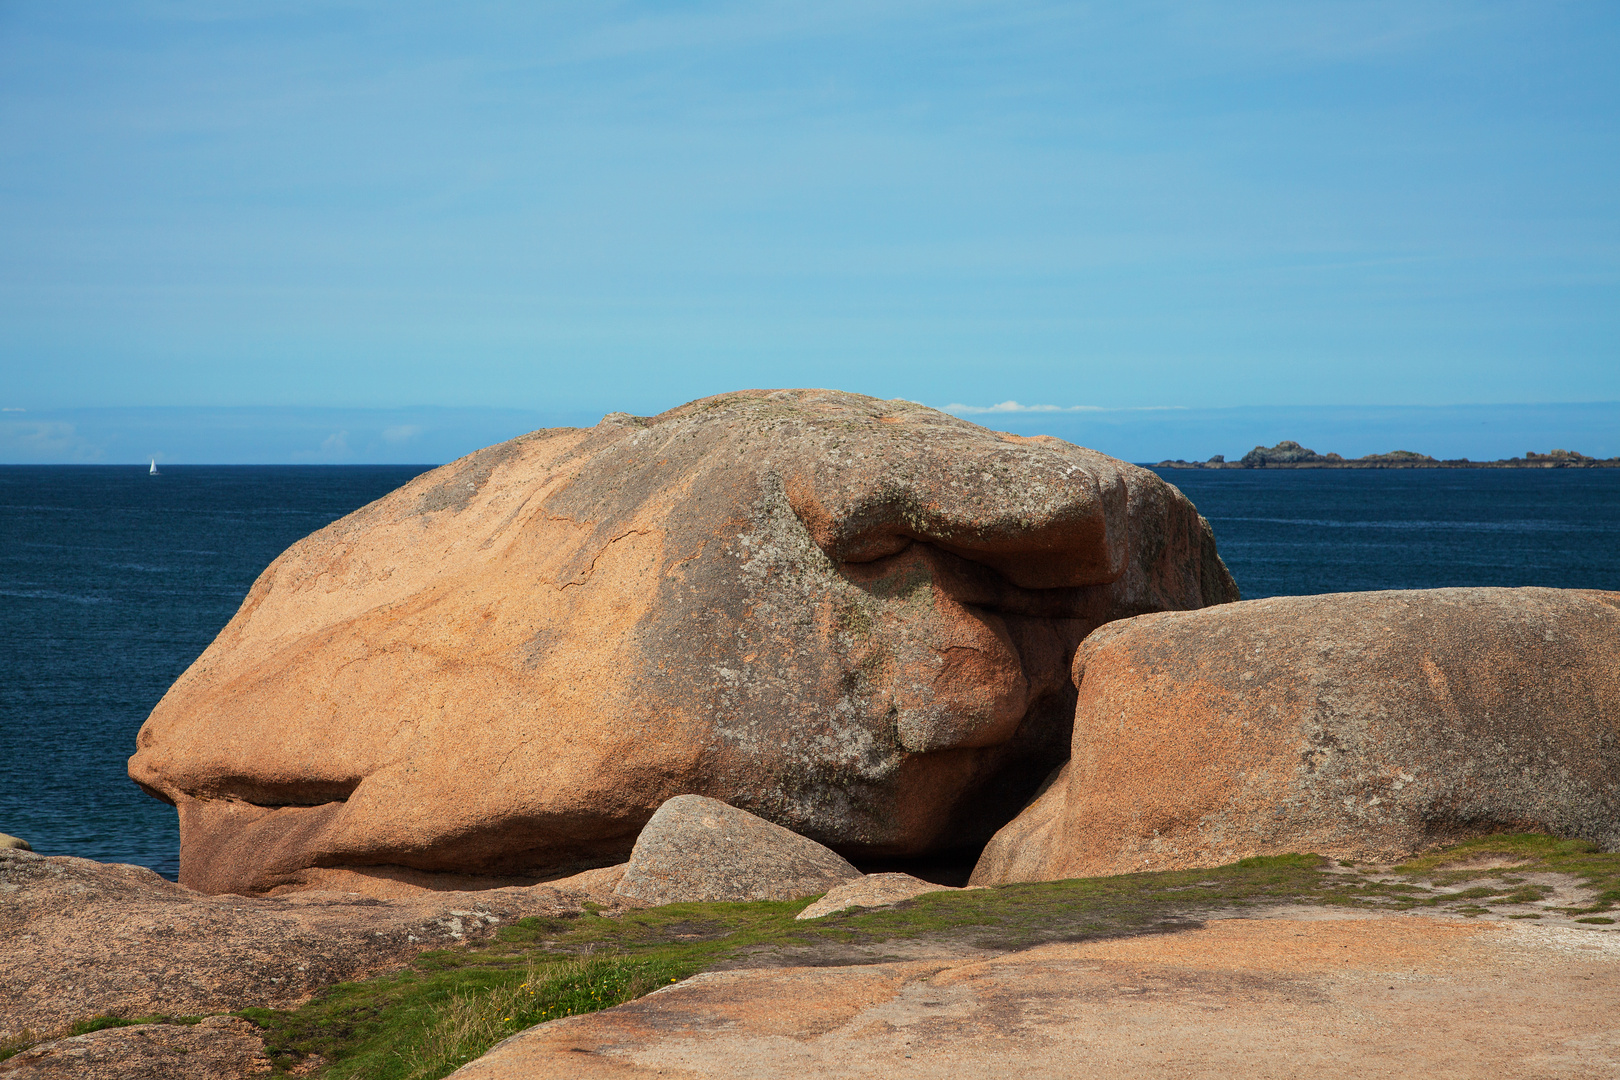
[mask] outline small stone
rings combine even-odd
[[[881,873],[870,875],[833,887],[824,896],[807,907],[796,918],[800,920],[820,918],[853,908],[878,907],[891,905],[928,893],[960,890],[930,882],[902,873]]]
[[[828,847],[712,798],[682,794],[663,803],[639,835],[616,893],[649,905],[689,902],[790,900],[825,892],[835,885],[862,877],[857,869]]]

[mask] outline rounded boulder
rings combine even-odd
[[[642,829],[614,893],[648,906],[687,902],[785,901],[820,894],[839,884],[861,878],[860,871],[827,847],[717,800],[687,794],[666,801]]]
[[[971,880],[980,885],[1220,865],[1246,857],[1301,852],[1372,861],[1397,860],[1434,846],[1502,830],[1539,830],[1620,851],[1620,594],[1538,588],[1470,588],[1271,598],[1188,612],[1143,615],[1098,629],[1078,650],[1073,664],[1078,693],[1071,759],[1034,801],[987,845]]]

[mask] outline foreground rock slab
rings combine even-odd
[[[611,897],[546,887],[465,893],[417,893],[409,898],[379,899],[354,893],[310,892],[283,899],[204,895],[165,880],[145,868],[0,849],[0,1040],[28,1031],[47,1038],[72,1023],[106,1013],[124,1016],[207,1014],[252,1006],[285,1007],[301,1002],[322,986],[404,966],[421,951],[485,937],[518,918],[579,913],[588,899],[611,904]]]
[[[537,431],[435,470],[294,545],[263,573],[228,626],[167,693],[142,728],[129,775],[180,810],[182,882],[208,892],[254,892],[317,884],[323,871],[391,865],[428,873],[543,876],[623,861],[641,828],[667,797],[698,792],[757,814],[859,860],[982,845],[1065,757],[1074,698],[1068,659],[1087,631],[1111,619],[1236,599],[1207,523],[1178,491],[1147,470],[1052,438],[1003,435],[917,404],[821,390],[758,390],[707,398],[650,418],[614,414],[593,428]]]
[[[682,795],[663,802],[639,836],[614,892],[647,906],[686,902],[791,900],[826,892],[829,888],[862,876],[859,870],[825,846],[720,801],[694,795]]]
[[[196,1025],[152,1024],[114,1028],[58,1040],[23,1052],[0,1064],[0,1077],[10,1080],[232,1080],[269,1075],[273,1069],[256,1026],[239,1018],[218,1016],[206,1018]]]
[[[1572,590],[1478,588],[1283,597],[1132,618],[1100,628],[1076,652],[1073,675],[1079,689],[1071,760],[1047,790],[989,843],[971,879],[979,885],[1227,864],[1244,857],[1299,852],[1378,862],[1396,862],[1424,849],[1494,832],[1532,829],[1620,849],[1620,594]]]
[[[1219,920],[1186,932],[1090,943],[1048,945],[987,960],[896,963],[857,967],[714,972],[603,1013],[544,1024],[514,1037],[454,1074],[460,1080],[527,1080],[532,1077],[740,1080],[817,1075],[851,1078],[997,1076],[1095,1078],[1249,1076],[1360,1078],[1554,1078],[1611,1076],[1620,1070],[1620,1039],[1613,1026],[1612,1003],[1620,997],[1620,934],[1407,917],[1357,918]]]

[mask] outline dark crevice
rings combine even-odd
[[[1067,619],[1083,619],[1093,616],[1101,589],[1097,586],[1035,588],[1015,584],[994,567],[919,539],[896,551],[865,562],[834,562],[835,571],[847,582],[878,598],[887,599],[927,583],[935,586],[957,603],[1007,616]]]
[[[940,832],[955,839],[956,845],[941,853],[914,857],[843,851],[863,870],[871,867],[908,873],[942,884],[964,884],[985,842],[1026,807],[1050,777],[1069,758],[1076,694],[1070,672],[1075,653],[1085,637],[1102,622],[1113,605],[1108,589],[1091,586],[1038,589],[1015,585],[993,567],[916,538],[896,552],[865,563],[837,565],[839,575],[876,599],[888,599],[931,588],[975,619],[1003,629],[1017,657],[1028,689],[1023,717],[1009,739],[981,749],[943,748],[926,752],[981,754],[982,768]]]
[[[887,873],[902,873],[939,885],[959,888],[966,885],[982,851],[983,845],[969,847],[961,847],[922,856],[863,859],[851,860],[859,871],[866,874]]]
[[[309,808],[346,802],[362,781],[359,777],[343,780],[302,781],[289,784],[272,784],[240,777],[226,777],[199,795],[204,798],[235,800],[261,809],[270,810],[290,807]]]

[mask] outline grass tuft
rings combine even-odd
[[[248,1009],[237,1013],[265,1029],[267,1052],[279,1076],[314,1066],[315,1074],[328,1078],[364,1077],[370,1080],[437,1080],[511,1035],[537,1023],[598,1010],[633,999],[692,973],[693,968],[665,957],[639,957],[591,952],[553,957],[540,952],[517,959],[501,954],[457,958],[428,954],[412,970],[385,977],[333,986],[297,1010]]]
[[[111,1014],[103,1014],[96,1017],[73,1024],[68,1031],[68,1036],[76,1036],[113,1028],[150,1024],[195,1025],[204,1018],[199,1015],[189,1015],[179,1016],[167,1014],[158,1014],[135,1017],[127,1017]]]
[[[1394,869],[1411,880],[1425,880],[1436,886],[1447,887],[1482,878],[1495,878],[1504,886],[1498,890],[1479,885],[1443,899],[1498,897],[1500,903],[1534,903],[1546,898],[1547,890],[1536,885],[1521,886],[1524,872],[1548,871],[1571,875],[1596,894],[1588,905],[1557,909],[1569,916],[1594,915],[1620,906],[1620,856],[1602,853],[1597,844],[1583,840],[1562,840],[1541,834],[1502,834],[1479,838],[1416,858]]]
[[[633,999],[679,979],[668,965],[613,956],[586,957],[546,963],[531,957],[520,982],[507,981],[487,989],[456,990],[422,1029],[418,1037],[398,1053],[405,1080],[435,1080],[479,1055],[504,1038],[541,1022],[597,1011]]]
[[[14,1056],[38,1044],[42,1040],[36,1033],[29,1029],[24,1029],[5,1039],[0,1039],[0,1062],[4,1062]]]

